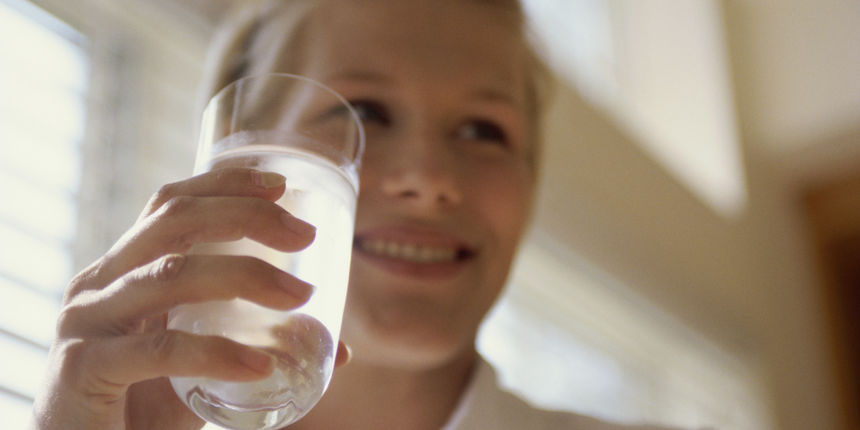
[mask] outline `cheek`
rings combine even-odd
[[[527,168],[518,165],[507,168],[496,168],[476,169],[470,183],[470,198],[477,202],[477,209],[488,224],[501,244],[508,246],[515,246],[525,225],[530,209],[530,205],[532,200],[533,182]]]
[[[381,168],[380,163],[374,155],[372,151],[368,148],[365,152],[359,173],[359,201],[370,192],[377,188],[381,178]]]

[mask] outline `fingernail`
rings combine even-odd
[[[341,342],[338,346],[335,359],[335,367],[345,366],[351,362],[353,357],[352,351],[350,347],[346,344]]]
[[[244,348],[239,355],[239,361],[247,367],[256,372],[263,373],[269,373],[274,364],[274,357],[263,351],[250,348]]]
[[[281,220],[288,229],[300,237],[311,237],[315,235],[316,229],[313,225],[307,223],[293,216],[287,212],[281,213]]]
[[[286,273],[282,273],[278,279],[278,285],[284,290],[293,296],[299,299],[306,300],[310,298],[314,291],[314,286],[312,285],[297,279]]]
[[[279,174],[270,172],[264,172],[253,170],[252,173],[252,180],[255,186],[259,186],[265,188],[275,188],[280,186],[285,183],[285,177]]]
[[[352,361],[353,357],[353,355],[352,348],[348,345],[344,344],[345,348],[347,352],[347,356],[346,360],[343,364],[343,365],[347,365],[348,364]]]

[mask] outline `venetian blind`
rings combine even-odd
[[[32,400],[41,382],[63,290],[74,269],[70,248],[76,229],[78,187],[81,173],[80,146],[83,137],[87,80],[87,57],[82,45],[85,41],[78,33],[43,11],[25,2],[0,2],[0,35],[4,41],[0,46],[0,186],[3,202],[0,206],[0,357],[4,358],[0,371],[0,412],[6,428],[24,428],[29,417]]]

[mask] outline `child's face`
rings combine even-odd
[[[356,359],[425,366],[471,352],[476,329],[502,288],[529,211],[533,186],[525,108],[524,52],[515,29],[498,7],[462,0],[364,0],[345,2],[332,0],[309,20],[307,64],[301,73],[325,82],[355,104],[363,117],[368,139],[363,165],[349,293],[343,333],[346,341],[355,349]]]

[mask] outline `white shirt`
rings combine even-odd
[[[470,382],[448,422],[441,430],[575,430],[673,430],[665,427],[641,425],[624,425],[606,422],[590,417],[568,412],[542,410],[535,407],[499,387],[494,368],[481,358]],[[222,428],[208,422],[202,430],[214,430]]]
[[[531,405],[499,387],[495,372],[489,363],[482,358],[460,402],[448,422],[441,430],[530,430],[553,429],[586,430],[669,430],[663,427],[636,425],[632,426],[605,422],[591,417],[566,412],[542,410]]]

